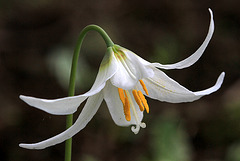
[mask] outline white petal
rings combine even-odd
[[[65,115],[74,113],[82,102],[88,97],[86,96],[81,96],[83,95],[78,96],[61,98],[62,99],[55,99],[53,100],[36,98],[27,96],[20,95],[20,99],[21,99],[25,102],[31,106],[35,107],[48,113],[58,115]]]
[[[224,73],[221,74],[218,79],[217,83],[212,87],[208,89],[201,91],[197,92],[193,92],[180,85],[180,84],[175,81],[167,76],[166,74],[161,71],[157,69],[154,70],[155,74],[153,78],[145,79],[143,79],[144,82],[149,93],[148,97],[162,101],[170,102],[173,103],[190,102],[198,99],[205,95],[207,95],[214,92],[219,89],[223,81],[224,77]],[[137,88],[140,88],[140,84],[139,87]]]
[[[192,65],[201,57],[209,42],[213,34],[214,30],[214,25],[213,14],[211,9],[209,9],[209,10],[211,17],[209,29],[207,36],[204,41],[202,45],[200,46],[196,52],[189,57],[177,63],[173,64],[171,64],[163,65],[159,63],[152,63],[154,66],[159,68],[166,69],[180,69],[188,67]]]
[[[97,111],[103,99],[103,96],[101,91],[100,93],[99,93],[88,98],[88,99],[83,109],[75,123],[68,129],[61,133],[53,137],[41,142],[33,144],[19,144],[20,147],[28,149],[43,149],[60,143],[72,137],[73,136],[85,127],[89,121],[90,121]]]
[[[87,96],[92,95],[100,91],[105,85],[106,81],[112,77],[117,71],[118,70],[117,61],[115,58],[113,51],[111,47],[110,47],[106,49],[108,50],[107,51],[101,63],[98,74],[94,83],[92,87],[88,93],[87,91]]]
[[[129,68],[126,71],[126,67],[124,67],[122,63],[118,61],[118,71],[114,74],[110,80],[114,86],[116,86],[123,89],[129,89],[133,88],[136,84],[138,80],[136,76],[132,72]]]
[[[152,68],[150,67],[151,63],[148,62],[137,55],[129,50],[123,48],[124,53],[125,53],[128,58],[129,59],[125,62],[128,64],[133,64],[137,70],[138,76],[138,80],[142,79],[143,78],[153,77],[154,74]]]
[[[112,84],[115,86],[126,90],[134,88],[134,87],[140,79],[153,76],[153,72],[151,68],[149,67],[150,63],[149,63],[146,61],[145,61],[138,56],[132,52],[126,49],[119,46],[115,45],[119,51],[122,51],[125,55],[124,60],[119,60],[118,58],[118,71],[114,74],[112,78],[110,79]]]
[[[221,86],[223,82],[225,76],[225,72],[222,72],[220,76],[218,78],[216,84],[212,87],[205,90],[199,91],[198,92],[194,92],[195,95],[201,96],[210,94],[218,90]]]
[[[120,126],[124,126],[135,125],[137,124],[135,119],[134,118],[132,108],[131,111],[131,120],[129,121],[126,120],[125,117],[123,109],[123,105],[119,98],[118,89],[114,86],[108,81],[104,89],[103,88],[104,100],[105,100],[112,118],[117,125]],[[136,108],[136,110],[140,123],[143,117],[143,112],[140,111],[138,107],[138,106],[135,101],[133,101]]]
[[[21,99],[31,106],[35,107],[46,112],[51,113],[49,114],[62,115],[71,114],[75,112],[79,106],[87,97],[95,94],[101,91],[104,87],[107,80],[112,77],[112,76],[117,70],[116,60],[112,58],[113,53],[112,52],[111,48],[108,48],[106,53],[102,61],[98,74],[94,83],[91,89],[87,92],[81,95],[71,97],[67,97],[58,99],[43,99],[25,96],[20,96]]]

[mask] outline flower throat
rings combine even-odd
[[[139,122],[138,115],[137,117],[136,109],[132,100],[131,97],[130,93],[126,90],[121,89],[123,88],[118,88],[119,97],[123,105],[123,107],[125,118],[128,122],[129,121],[131,120],[131,116],[130,107],[132,108],[133,114],[136,120],[136,122]],[[134,98],[139,107],[140,111],[142,111],[146,110],[147,113],[149,113],[149,107],[145,98],[145,97],[141,91],[139,90],[133,89],[132,92]],[[143,81],[141,80],[139,80],[140,83],[143,89],[148,96],[148,91]]]

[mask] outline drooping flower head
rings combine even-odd
[[[132,126],[131,130],[136,134],[139,132],[140,128],[145,128],[146,124],[142,122],[144,110],[149,114],[150,108],[145,97],[172,103],[191,102],[216,91],[220,88],[224,78],[225,72],[221,73],[215,85],[208,89],[196,92],[193,92],[187,89],[169,77],[159,69],[180,69],[188,67],[195,63],[200,58],[207,46],[212,36],[214,29],[214,25],[212,11],[209,9],[211,17],[208,34],[203,43],[196,52],[189,57],[175,64],[163,65],[159,63],[151,63],[143,59],[129,50],[118,45],[114,45],[107,48],[107,51],[101,63],[97,77],[91,89],[87,92],[81,95],[71,97],[67,97],[53,100],[42,99],[20,95],[20,98],[31,106],[38,108],[51,114],[60,115],[65,115],[74,113],[82,102],[88,99],[78,118],[70,128],[63,132],[51,138],[41,142],[33,144],[20,144],[21,147],[31,149],[42,149],[62,142],[70,138],[85,127],[95,114],[104,99],[115,123],[120,126]]]

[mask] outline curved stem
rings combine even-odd
[[[71,72],[69,88],[69,96],[74,96],[75,88],[75,81],[77,66],[79,55],[83,39],[84,39],[87,32],[91,30],[95,30],[96,31],[102,36],[108,48],[109,47],[114,45],[114,44],[110,38],[104,30],[100,27],[96,25],[90,25],[86,27],[85,27],[81,32],[78,39],[76,47],[74,51],[74,55],[73,56]]]
[[[68,96],[74,96],[75,92],[75,82],[77,67],[78,60],[81,47],[83,40],[85,37],[88,31],[89,31],[93,30],[98,32],[103,38],[108,48],[109,47],[114,45],[114,44],[110,38],[104,30],[100,27],[96,25],[88,25],[82,30],[79,36],[76,47],[74,51],[74,55],[73,55],[71,71],[69,86],[69,91]],[[65,148],[65,161],[71,161],[72,145],[72,138],[71,138],[67,140],[66,139]],[[73,114],[69,114],[71,115],[67,115],[66,122],[66,128],[68,128],[72,126],[73,120]]]

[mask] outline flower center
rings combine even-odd
[[[146,124],[140,121],[140,120],[137,113],[136,108],[132,100],[132,98],[128,90],[123,90],[122,88],[118,88],[119,97],[123,105],[123,109],[125,117],[126,120],[129,121],[131,120],[131,115],[130,108],[132,109],[133,115],[135,119],[136,123],[136,127],[132,127],[132,130],[136,135],[140,129],[140,127],[145,128],[146,126]],[[140,111],[142,111],[146,110],[147,113],[149,113],[149,107],[145,98],[145,97],[141,91],[139,90],[134,89],[133,91],[132,89],[132,93],[136,103],[138,104]],[[143,81],[141,80],[139,80],[140,83],[143,89],[148,96],[148,91]]]
[[[128,73],[133,79],[137,79],[134,74],[131,70],[127,63],[125,62],[126,60],[126,56],[124,52],[120,50],[118,50],[118,49],[115,45],[113,48],[114,54],[116,57],[118,61],[120,61],[123,66]]]

